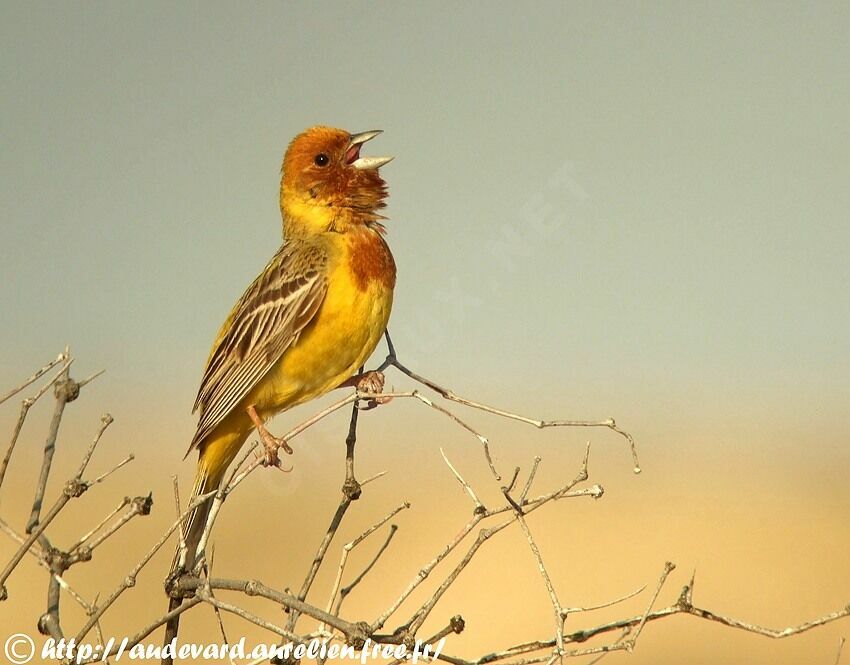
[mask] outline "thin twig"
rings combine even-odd
[[[531,487],[540,463],[541,461],[541,457],[535,455],[531,470],[521,493],[519,501],[521,506],[524,502]]]
[[[90,540],[87,544],[89,552],[92,551],[113,535],[121,528],[132,520],[135,516],[144,516],[149,515],[152,505],[152,494],[145,496],[137,496],[132,499],[125,497],[125,505],[129,504],[129,509],[106,529],[102,531],[97,537]],[[86,542],[87,538],[81,541],[81,543]]]
[[[35,558],[38,564],[49,572],[58,581],[60,585],[72,598],[76,602],[88,613],[92,610],[92,605],[85,600],[60,574],[52,573],[50,565],[44,552],[34,545],[27,552]],[[24,543],[26,538],[12,529],[10,525],[0,518],[0,529],[20,545]]]
[[[105,516],[97,525],[84,534],[73,544],[68,548],[68,552],[72,553],[102,528],[122,510],[127,506],[131,499],[126,495],[116,508]]]
[[[126,457],[109,469],[98,476],[89,481],[89,485],[99,484],[114,473],[135,459],[135,455],[131,453]]]
[[[305,599],[315,579],[322,562],[345,514],[353,501],[359,499],[362,488],[354,476],[354,452],[356,441],[356,430],[358,418],[357,400],[358,396],[356,392],[352,401],[351,396],[338,402],[321,413],[329,413],[349,403],[353,403],[348,435],[346,439],[346,476],[342,489],[342,497],[316,553],[298,595],[300,602]],[[300,615],[297,610],[291,612],[287,622],[287,630],[293,631]],[[294,428],[300,432],[304,429]]]
[[[300,642],[300,638],[297,635],[261,618],[256,615],[234,605],[219,600],[214,597],[208,588],[200,587],[196,592],[196,597],[209,604],[219,610],[234,614],[256,625],[291,641]]]
[[[106,415],[102,419],[101,426],[90,447],[76,475],[66,483],[61,494],[41,522],[37,520],[33,530],[28,532],[29,536],[10,560],[0,576],[0,600],[5,600],[7,596],[5,583],[26,552],[43,533],[47,526],[53,521],[70,499],[79,497],[91,486],[91,482],[83,481],[81,476],[94,449],[100,440],[103,433],[112,421],[111,416]]]
[[[103,604],[97,607],[84,626],[80,629],[75,638],[77,643],[81,643],[96,622],[103,614],[126,590],[135,586],[137,576],[170,537],[174,530],[178,528],[195,507],[201,504],[214,493],[210,492],[198,496],[191,502],[186,511],[175,520],[161,537],[148,551],[131,570]],[[175,611],[172,616],[181,614]]]
[[[22,428],[30,409],[68,370],[73,361],[70,358],[65,365],[45,384],[34,394],[22,401],[18,420],[13,431],[12,436],[6,454],[0,467],[0,485],[1,487],[12,455]]]
[[[398,361],[388,330],[385,335],[389,350],[388,356],[379,368],[384,369],[392,365],[413,380],[430,388],[448,400],[495,415],[532,425],[540,429],[551,427],[604,427],[610,429],[625,438],[629,445],[633,462],[633,470],[636,474],[641,472],[634,440],[630,433],[618,427],[612,418],[596,421],[574,420],[543,420],[531,418],[465,398],[431,380],[424,377],[411,370]]]
[[[334,602],[340,589],[342,578],[348,557],[352,550],[401,511],[410,507],[409,503],[405,502],[392,510],[386,515],[371,526],[354,539],[343,546],[337,573],[326,607],[326,612],[331,613],[334,606]],[[364,572],[363,575],[374,565],[374,560]],[[390,537],[391,538],[397,527],[393,526]],[[319,630],[324,630],[324,625],[320,625]],[[384,548],[378,553],[379,557]]]
[[[563,653],[564,644],[563,627],[565,618],[560,601],[549,574],[544,563],[542,556],[529,528],[527,521],[521,511],[517,511],[516,517],[525,536],[537,564],[538,570],[543,580],[551,601],[555,618],[556,640],[556,644],[559,654]]]
[[[193,597],[174,609],[162,615],[148,624],[128,639],[127,643],[120,642],[111,646],[103,653],[86,660],[79,662],[79,665],[85,665],[96,662],[105,662],[106,658],[116,655],[123,648],[124,652],[128,652],[157,629],[175,617],[192,608],[202,602],[201,598]],[[77,665],[78,661],[76,658],[67,658],[62,665]]]
[[[37,483],[30,516],[26,526],[26,532],[31,533],[36,527],[38,523],[55,448],[59,428],[66,404],[76,398],[78,391],[77,384],[69,377],[69,370],[66,366],[54,387],[55,405],[53,414],[45,443],[42,464]]]
[[[58,364],[63,363],[70,364],[70,356],[68,348],[61,353],[54,359],[38,370],[17,387],[13,388],[6,393],[0,396],[0,405],[4,402],[36,381],[47,372]],[[67,368],[63,367],[63,371]]]
[[[345,599],[373,568],[384,553],[388,548],[398,530],[398,525],[392,524],[386,538],[371,560],[357,576],[346,586],[340,589],[336,605],[333,609],[333,614],[338,616],[340,611],[341,606]]]
[[[349,496],[343,495],[324,537],[321,542],[298,594],[297,598],[302,601],[305,599],[314,581],[328,549],[352,500]],[[292,631],[296,624],[300,614],[297,610],[291,612],[287,624],[287,630]]]
[[[441,446],[440,452],[445,462],[466,493],[470,496],[475,505],[475,510],[479,511],[485,507],[477,496],[471,486],[461,475],[449,460]]]
[[[398,598],[372,625],[373,631],[382,628],[388,619],[413,592],[448,555],[457,548],[481,521],[513,509],[507,506],[474,513],[472,518],[450,542],[432,559],[421,569]],[[514,518],[489,529],[482,529],[465,556],[446,578],[432,595],[418,610],[406,625],[410,628],[418,627],[428,616],[442,596],[459,576],[481,546],[490,538],[514,522],[516,517],[514,514]],[[588,478],[587,468],[589,451],[588,447],[580,470],[572,480],[549,494],[527,503],[523,513],[528,514],[548,503],[564,496],[577,484]]]
[[[609,607],[621,603],[638,595],[646,589],[646,585],[644,585],[639,588],[627,594],[613,600],[607,601],[594,605],[579,607],[563,608],[562,611],[563,616],[565,617],[573,613],[588,612]]]
[[[638,638],[641,633],[651,610],[660,593],[663,586],[670,574],[676,567],[673,562],[665,562],[664,568],[657,584],[656,589],[651,598],[644,614],[630,638],[624,642],[626,650],[630,652],[632,651]]]

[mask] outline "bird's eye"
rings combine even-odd
[[[320,167],[324,167],[328,165],[330,161],[328,155],[321,153],[315,156],[314,163]]]

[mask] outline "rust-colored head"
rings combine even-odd
[[[379,130],[354,134],[335,128],[315,126],[294,137],[287,150],[283,160],[280,200],[286,230],[320,232],[353,224],[374,221],[382,218],[376,211],[384,206],[387,193],[386,185],[378,173],[378,168],[392,159],[385,157],[360,157],[360,151],[362,144],[378,135]]]

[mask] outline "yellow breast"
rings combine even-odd
[[[373,352],[386,328],[391,309],[395,279],[395,266],[387,245],[376,230],[365,226],[330,235],[328,289],[322,304],[312,322],[304,329],[296,343],[290,347],[262,383],[261,393],[251,397],[264,417],[317,397],[337,387],[357,372]]]

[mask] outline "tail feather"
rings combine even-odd
[[[186,547],[184,560],[180,562],[181,552],[179,547],[175,555],[172,567],[174,570],[178,567],[185,571],[191,571],[197,562],[198,554],[197,549],[206,525],[212,505],[212,496],[191,511],[182,529],[182,539]],[[218,489],[221,479],[210,475],[208,466],[203,464],[201,457],[189,502],[195,501],[197,497]]]
[[[225,472],[246,439],[250,430],[227,432],[202,444],[200,448],[197,471],[189,503],[195,501],[197,497],[218,489],[222,482]],[[181,551],[179,547],[174,557],[169,578],[194,569],[200,554],[197,550],[204,532],[212,506],[213,496],[209,498],[193,509],[182,528],[183,540],[186,544],[185,557],[181,557]],[[180,615],[176,614],[166,623],[165,645],[177,636]],[[181,607],[182,601],[178,596],[169,599],[169,613]],[[168,657],[163,659],[163,665],[171,665],[172,659]]]
[[[196,475],[190,499],[190,503],[196,500],[198,496],[217,490],[221,485],[225,472],[249,433],[237,432],[229,432],[209,441],[205,442],[200,449]],[[214,498],[210,497],[192,511],[184,524],[182,531],[186,549],[185,560],[181,562],[179,548],[173,562],[172,570],[179,568],[183,571],[191,571],[197,562],[199,553],[197,549],[206,526]]]

